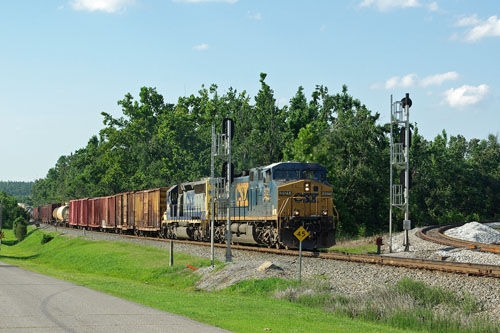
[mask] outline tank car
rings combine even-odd
[[[309,232],[309,236],[303,241],[303,248],[309,249],[326,248],[335,244],[335,235],[338,219],[338,214],[333,203],[332,188],[326,180],[326,168],[314,163],[281,162],[262,167],[251,169],[247,175],[236,177],[231,184],[229,201],[218,199],[214,211],[215,228],[214,232],[216,241],[224,243],[228,206],[230,211],[232,238],[233,243],[266,245],[270,247],[298,248],[299,242],[293,234],[301,225]],[[162,221],[161,232],[165,237],[198,240],[210,240],[210,220],[212,216],[212,210],[210,206],[210,180],[206,178],[198,181],[182,183],[171,187],[167,192],[167,207]]]
[[[68,224],[69,220],[69,206],[67,205],[60,205],[62,206],[53,209],[52,215],[54,220],[58,225],[62,225],[66,226]]]

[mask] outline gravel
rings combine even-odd
[[[449,273],[367,264],[312,258],[303,258],[302,267],[302,279],[316,279],[330,282],[334,291],[340,294],[348,296],[363,295],[381,287],[393,285],[402,278],[408,278],[426,283],[432,286],[441,286],[459,293],[469,293],[478,299],[484,304],[485,312],[495,318],[500,318],[500,279],[485,277],[476,277]],[[296,279],[298,275],[298,257],[233,250],[233,263],[214,269],[209,267],[198,270],[202,277],[199,283],[199,287],[210,290],[223,288],[242,280],[252,278],[262,278],[272,276]],[[446,254],[448,260],[462,261],[470,256],[469,262],[479,262],[500,265],[500,261],[497,255],[480,253],[468,250],[460,250],[448,248],[422,240],[415,235],[417,229],[410,231],[410,252],[397,252],[390,255],[431,259],[440,259],[441,254]],[[163,248],[167,248],[170,243],[136,238],[124,238],[114,234],[104,233],[87,233],[85,238],[101,240],[121,241]],[[210,258],[210,247],[175,243],[175,250],[206,258]],[[403,234],[395,234],[393,238],[393,250],[399,249],[403,239]],[[220,262],[225,262],[225,248],[215,248],[215,255]],[[270,261],[277,267],[260,272],[256,269],[266,261]],[[82,236],[82,230],[63,229],[65,234]],[[388,252],[388,239],[384,239],[384,251]]]
[[[450,229],[445,231],[445,235],[463,240],[476,242],[488,244],[500,243],[500,233],[489,226],[481,224],[477,222],[471,222],[467,223],[460,227]]]

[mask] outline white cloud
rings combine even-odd
[[[363,0],[359,5],[359,7],[374,7],[383,12],[398,8],[405,8],[420,7],[421,3],[417,0]]]
[[[228,3],[232,4],[238,2],[238,0],[173,0],[173,2],[193,3],[200,3],[215,2]]]
[[[468,42],[473,42],[477,41],[486,37],[500,37],[500,19],[495,15],[490,17],[486,20],[482,20],[478,18],[477,14],[472,14],[474,15],[460,17],[454,25],[456,27],[470,27],[464,34],[462,40]],[[459,34],[454,34],[457,36]]]
[[[451,107],[462,107],[475,104],[482,100],[489,90],[489,88],[486,84],[482,84],[478,86],[472,86],[466,85],[456,88],[452,88],[444,92],[445,98],[443,102],[447,104]]]
[[[395,76],[391,77],[384,82],[386,83],[375,83],[370,86],[370,89],[382,89],[405,88],[414,86],[417,84],[423,87],[427,87],[433,85],[440,85],[444,82],[450,80],[455,80],[459,78],[459,74],[455,71],[432,75],[422,78],[424,79],[418,79],[418,75],[414,73],[411,73],[404,76]]]
[[[390,78],[386,81],[384,85],[385,89],[389,89],[401,87],[409,87],[414,85],[417,77],[417,75],[412,73],[413,74],[409,74],[402,77],[396,76]]]
[[[428,3],[427,7],[429,10],[430,11],[437,11],[439,10],[439,6],[437,2],[433,2],[429,4]]]
[[[209,49],[209,45],[205,43],[204,43],[197,45],[193,46],[193,50],[200,51],[204,51]]]
[[[253,12],[248,12],[247,16],[249,19],[258,20],[262,20],[262,18],[263,18],[261,13],[259,12],[251,13]]]
[[[440,85],[445,81],[458,79],[459,75],[457,72],[453,71],[452,72],[448,72],[440,74],[431,75],[424,78],[420,80],[420,85],[424,87],[426,87],[432,85]]]
[[[322,32],[326,31],[327,26],[324,24],[323,23],[320,27],[320,31]]]
[[[92,12],[97,11],[101,11],[109,13],[113,13],[118,12],[124,10],[128,6],[134,3],[136,0],[75,0],[69,3],[74,10],[85,11],[90,11]]]
[[[473,42],[481,39],[487,37],[500,37],[500,19],[496,16],[491,16],[485,21],[480,22],[467,32],[465,36],[465,40],[469,42]]]
[[[459,19],[455,24],[455,26],[459,27],[468,26],[473,26],[479,24],[480,22],[477,17],[477,14],[474,14],[470,16],[464,16]]]

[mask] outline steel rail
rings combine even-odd
[[[443,261],[396,257],[385,255],[343,253],[302,251],[302,257],[344,261],[406,268],[470,275],[471,276],[482,276],[500,278],[500,266],[492,265],[467,263],[447,262]],[[240,245],[232,245],[232,249],[246,251],[280,255],[298,256],[299,251]],[[162,242],[172,241],[169,239],[121,234],[118,233],[114,235],[132,239],[141,239]],[[210,243],[185,240],[172,240],[176,243],[210,247]],[[215,243],[214,247],[225,248],[226,243]],[[97,231],[87,230],[88,233],[102,233]],[[76,229],[58,226],[59,228]]]
[[[417,236],[425,240],[444,245],[475,250],[483,252],[500,253],[500,244],[488,244],[470,241],[463,240],[451,237],[444,234],[444,232],[450,229],[454,228],[459,227],[466,223],[462,222],[460,223],[455,223],[453,224],[432,226],[426,227],[421,230],[417,232]],[[487,222],[480,222],[483,223],[489,223]]]

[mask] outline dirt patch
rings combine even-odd
[[[228,287],[241,281],[253,279],[263,279],[273,277],[287,278],[290,274],[277,265],[262,265],[266,263],[265,262],[249,262],[231,263],[227,264],[221,268],[216,266],[215,268],[207,267],[201,268],[196,272],[202,276],[196,285],[199,288],[209,291],[220,290]]]

